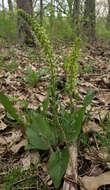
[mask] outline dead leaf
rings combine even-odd
[[[0,145],[7,145],[7,141],[6,141],[5,137],[1,136],[0,137]]]
[[[92,83],[88,82],[83,82],[85,83],[81,83],[81,86],[90,87],[95,88],[95,87]]]
[[[105,110],[99,106],[100,107],[94,107],[90,114],[91,114],[91,118],[94,119],[99,120],[100,122],[100,117],[103,121],[104,120],[106,115],[108,112],[108,110]]]
[[[22,140],[18,143],[17,144],[13,144],[10,149],[14,154],[18,152],[22,146],[23,147],[26,146],[28,142],[27,143],[27,139],[24,139]]]
[[[7,148],[3,147],[4,148],[0,147],[0,160],[1,158],[6,151],[6,149]]]
[[[3,145],[7,145],[11,147],[14,143],[15,144],[20,141],[20,140],[22,136],[22,134],[20,130],[16,130],[14,129],[6,133],[2,136],[0,136],[0,144]]]
[[[31,164],[35,165],[39,160],[40,158],[39,152],[35,150],[31,151],[26,151],[25,154],[24,154],[22,159],[21,160],[22,165],[24,170],[28,170],[29,169]]]
[[[5,188],[5,184],[0,184],[0,190],[3,190]]]
[[[87,190],[97,190],[100,186],[105,185],[106,185],[110,184],[110,171],[109,171],[107,172],[106,172],[98,176],[92,177],[94,176],[88,177],[90,176],[85,176],[81,178],[80,177],[82,184],[83,184],[85,188],[84,189],[81,185],[80,189],[81,187],[81,190],[85,190],[86,187]]]
[[[82,128],[84,133],[87,133],[93,131],[97,132],[101,132],[102,130],[100,126],[94,122],[90,121],[88,121],[84,123],[83,128]]]
[[[93,165],[93,168],[91,172],[90,173],[91,176],[98,176],[103,173],[103,171],[100,167]]]
[[[40,94],[37,94],[35,95],[39,102],[40,101],[42,104],[42,101],[43,103],[46,97]]]
[[[0,121],[0,131],[1,131],[7,128],[7,126],[1,119]]]
[[[110,162],[110,154],[108,149],[106,148],[108,147],[104,147],[100,148],[100,150],[98,151],[98,155],[100,159],[106,161],[106,162]]]
[[[6,134],[9,135],[5,137],[5,138],[8,144],[9,142],[10,146],[15,143],[20,141],[21,137],[22,137],[22,133],[21,130],[16,130],[14,129],[12,130],[8,133]]]
[[[103,92],[105,91],[101,92],[99,92],[98,96],[97,94],[97,98],[98,98],[100,102],[102,102],[103,105],[108,106],[108,105],[110,102],[110,92],[105,92],[107,91]]]

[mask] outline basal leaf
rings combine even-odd
[[[7,96],[2,93],[0,93],[0,100],[2,104],[5,108],[8,113],[16,120],[23,125],[26,125],[24,122],[16,112],[17,112],[15,108],[14,108],[12,104],[9,100]]]
[[[49,149],[49,145],[46,140],[37,133],[35,132],[37,131],[33,130],[33,127],[32,129],[30,125],[28,128],[27,126],[26,133],[28,137],[28,141],[29,141],[27,146],[25,147],[26,151],[28,149],[33,149],[48,150]]]
[[[34,113],[33,117],[32,115],[32,122],[31,129],[32,127],[34,131],[42,135],[44,138],[49,139],[51,136],[51,130],[48,123],[45,119],[43,119],[41,115],[37,113]]]
[[[49,173],[54,184],[55,188],[59,188],[59,187],[61,183],[62,178],[64,175],[67,168],[68,163],[69,159],[69,155],[67,150],[65,147],[62,152],[58,152],[58,151],[52,153],[48,162],[48,165]]]
[[[44,150],[48,150],[49,148],[50,141],[52,133],[50,128],[46,120],[43,119],[40,115],[35,113],[32,117],[31,120],[32,118],[32,122],[27,128],[26,133],[28,137],[30,148],[31,146],[33,150],[33,148]]]

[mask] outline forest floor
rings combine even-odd
[[[76,108],[80,108],[85,96],[89,90],[95,89],[95,94],[91,104],[88,106],[86,114],[86,120],[82,128],[82,132],[80,136],[80,143],[78,155],[78,172],[79,176],[98,176],[110,170],[110,117],[109,113],[110,107],[110,46],[105,46],[101,44],[93,46],[88,46],[81,50],[81,55],[79,58],[80,69],[79,70],[77,85],[76,89],[79,95],[79,100],[74,99],[74,104]],[[24,148],[27,144],[27,139],[21,131],[14,126],[14,121],[1,104],[0,105],[0,190],[5,189],[5,190],[24,189],[54,189],[53,185],[47,170],[48,152],[38,151],[25,151]],[[38,49],[28,48],[21,48],[16,45],[9,47],[0,43],[0,91],[9,96],[9,98],[13,103],[18,112],[22,114],[28,106],[28,110],[35,110],[40,106],[41,106],[46,97],[46,89],[48,85],[47,76],[43,77],[35,83],[29,78],[29,68],[26,70],[29,66],[34,71],[38,72],[41,68],[44,70],[47,66],[42,51]],[[56,45],[55,49],[55,53],[57,57],[58,71],[58,75],[62,81],[64,77],[64,73],[62,67],[65,55],[67,55],[71,48],[64,45]],[[64,94],[59,82],[58,91],[60,95],[60,99],[65,108],[68,106],[69,100],[68,96]],[[108,183],[107,185],[99,188],[101,190],[106,189],[110,189],[110,185]],[[19,168],[22,167],[22,170]]]

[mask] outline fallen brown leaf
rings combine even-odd
[[[81,182],[82,182],[85,188],[83,188],[81,185],[81,190],[86,190],[84,189],[90,190],[97,190],[100,186],[105,185],[106,185],[110,184],[110,171],[106,172],[98,176],[93,177],[95,176],[88,177],[90,176],[85,176],[81,178]]]

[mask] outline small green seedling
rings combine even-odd
[[[23,75],[23,76],[28,83],[29,86],[36,87],[38,83],[41,79],[41,78],[47,74],[47,70],[41,70],[37,72],[33,71],[31,67],[27,67],[26,74],[27,75]]]

